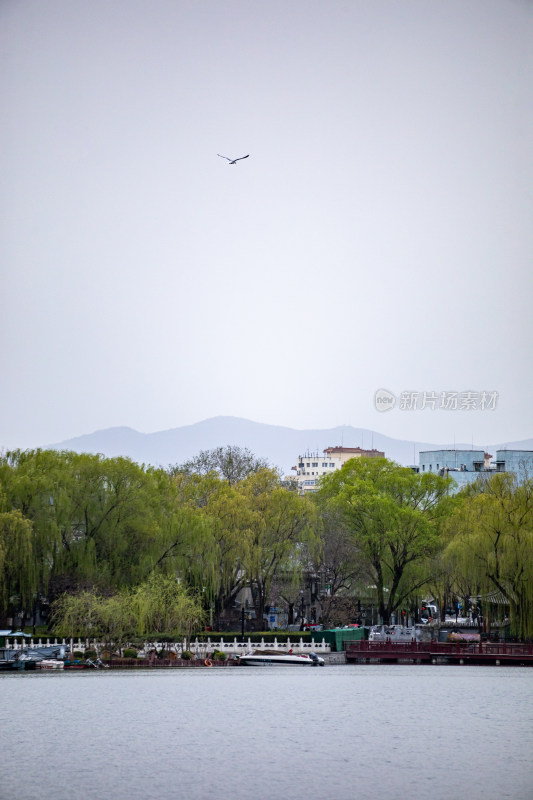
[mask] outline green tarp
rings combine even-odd
[[[357,628],[337,628],[313,633],[312,637],[317,644],[323,640],[330,645],[333,651],[340,652],[345,649],[344,642],[348,642],[360,641],[368,638],[368,629],[362,626]]]

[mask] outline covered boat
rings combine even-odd
[[[29,670],[38,668],[45,669],[64,669],[65,645],[54,645],[29,648],[25,648],[18,650],[7,648],[0,649],[0,670],[8,669]]]
[[[18,651],[10,649],[0,648],[0,671],[15,670],[24,670],[25,666],[23,661],[18,658]]]

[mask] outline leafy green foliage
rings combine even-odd
[[[213,660],[222,661],[228,660],[227,659],[227,655],[226,653],[221,651],[215,650],[213,654]]]
[[[238,447],[207,451],[180,470],[147,469],[127,459],[45,450],[13,451],[0,456],[0,617],[22,616],[22,626],[43,599],[53,601],[57,634],[95,639],[116,645],[151,633],[160,641],[165,637],[189,637],[206,623],[224,628],[241,590],[249,589],[259,625],[266,605],[281,599],[292,615],[298,606],[304,574],[321,575],[328,585],[328,599],[321,598],[324,621],[351,615],[348,598],[375,592],[380,614],[386,622],[395,610],[409,606],[423,590],[442,600],[454,593],[464,596],[497,590],[509,600],[514,628],[523,636],[533,634],[532,484],[503,475],[449,498],[447,480],[429,472],[419,475],[384,459],[354,459],[323,480],[316,499],[301,497],[284,486],[277,472]]]
[[[79,636],[117,646],[136,637],[163,633],[187,639],[204,624],[204,613],[199,602],[176,579],[153,574],[149,579],[132,590],[125,589],[113,596],[103,597],[90,591],[83,591],[77,594],[64,594],[54,602],[54,629],[60,635],[70,637]]]
[[[301,497],[280,486],[276,473],[271,470],[262,470],[250,476],[240,484],[239,489],[246,501],[251,514],[250,526],[248,532],[247,549],[242,563],[255,600],[256,618],[262,620],[265,606],[273,581],[278,575],[295,580],[300,576],[305,565],[305,557],[319,548],[319,518],[315,505],[307,498]]]
[[[12,612],[15,601],[18,607],[31,604],[37,584],[36,566],[34,556],[33,530],[31,522],[23,516],[19,510],[0,513],[0,599],[4,608]]]
[[[317,498],[324,508],[340,512],[353,538],[353,545],[359,557],[367,566],[377,594],[379,612],[385,622],[389,622],[391,614],[414,592],[429,582],[430,575],[424,568],[432,554],[438,550],[440,542],[440,524],[449,509],[448,480],[432,473],[417,474],[383,458],[358,458],[350,460],[339,470],[323,479]]]
[[[142,635],[149,633],[164,633],[184,637],[188,640],[193,632],[205,624],[205,615],[199,601],[190,594],[183,585],[172,578],[159,575],[152,575],[149,579],[138,587],[131,596],[130,605],[132,615],[136,622],[137,632]]]
[[[516,635],[530,638],[533,634],[533,479],[526,479],[520,482],[510,473],[495,474],[490,480],[470,487],[461,494],[460,501],[448,523],[448,529],[453,537],[446,551],[446,559],[459,579],[470,582],[475,581],[481,594],[496,592],[509,603],[512,624]]]

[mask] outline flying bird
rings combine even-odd
[[[229,163],[230,164],[235,164],[237,161],[242,160],[249,157],[249,154],[235,159],[231,159],[227,157],[220,154],[216,154],[220,157],[226,159]]]

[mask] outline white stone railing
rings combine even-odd
[[[237,655],[254,650],[274,650],[284,654],[291,650],[295,653],[304,653],[308,652],[327,653],[331,652],[331,647],[324,640],[320,641],[313,639],[304,642],[301,638],[292,640],[288,638],[286,642],[278,642],[276,637],[273,641],[263,639],[259,642],[252,642],[249,637],[244,643],[236,638],[232,640],[216,639],[199,642],[198,639],[190,642],[189,649],[196,655],[202,656],[207,652],[212,652],[216,649],[229,655]],[[179,644],[175,648],[184,649]]]
[[[26,638],[21,641],[10,641],[7,637],[4,648],[14,650],[21,650],[25,648],[33,648],[62,646],[63,645],[69,648],[71,640],[69,640],[54,638]],[[78,647],[77,640],[73,640],[75,650],[89,649],[88,644],[79,640],[81,647]]]
[[[207,638],[205,641],[191,640],[187,646],[186,640],[174,643],[150,642],[145,642],[143,652],[147,653],[152,650],[170,650],[179,655],[183,650],[188,650],[200,657],[205,657],[206,653],[211,653],[216,650],[226,653],[228,656],[237,655],[253,650],[275,650],[281,653],[291,650],[295,653],[304,653],[308,652],[327,653],[331,652],[331,647],[324,640],[320,641],[313,639],[305,642],[301,639],[289,639],[285,642],[278,642],[276,637],[273,641],[263,639],[259,642],[252,642],[250,638],[243,642],[236,637],[231,640],[222,638],[218,639]],[[76,651],[84,653],[88,649],[101,651],[106,648],[106,644],[96,644],[87,640],[78,639],[38,638],[30,638],[23,641],[10,643],[6,640],[5,649],[20,650],[27,647],[32,648],[59,646],[63,645],[67,648],[67,652]],[[129,645],[122,645],[124,649]]]

